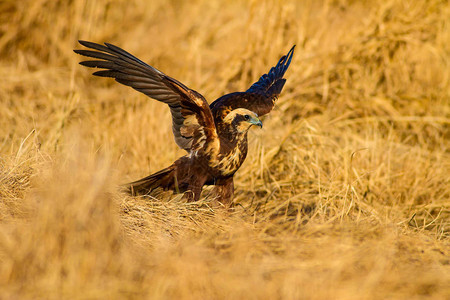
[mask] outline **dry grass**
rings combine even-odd
[[[155,1],[92,1],[7,0],[0,3],[0,299],[124,298],[231,299],[446,299],[450,297],[450,9],[448,1],[427,0],[350,1]],[[117,185],[165,167],[183,153],[172,141],[168,108],[110,80],[91,77],[90,72],[76,63],[81,59],[72,52],[78,39],[115,43],[204,94],[209,101],[229,91],[244,90],[293,45],[297,44],[294,60],[285,77],[289,78],[275,110],[264,119],[264,129],[250,132],[250,155],[236,177],[235,211],[229,212],[209,208],[208,189],[200,203],[184,204],[179,197],[164,193],[152,198],[132,198],[117,192]]]

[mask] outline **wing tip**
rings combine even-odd
[[[291,62],[295,49],[296,45],[294,44],[287,54],[286,57],[287,60],[285,64],[285,69],[286,71],[289,66]]]
[[[289,67],[295,50],[296,44],[294,44],[290,49],[287,54],[282,56],[274,67],[271,68],[268,73],[262,75],[257,82],[254,83],[246,92],[253,92],[259,90],[263,92],[264,94],[269,93],[279,93],[284,85],[286,80],[283,78],[285,73]],[[282,82],[278,86],[277,82]],[[275,85],[276,87],[272,87]],[[280,86],[281,88],[277,87]]]
[[[83,46],[90,48],[92,48],[92,45],[95,45],[95,43],[84,40],[78,40],[79,41],[77,42]]]

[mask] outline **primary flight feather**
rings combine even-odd
[[[84,66],[104,69],[93,73],[93,75],[113,78],[118,82],[131,87],[154,99],[168,104],[172,114],[172,128],[176,144],[189,153],[175,161],[172,165],[149,176],[127,185],[131,194],[146,194],[159,187],[185,193],[184,197],[189,201],[198,201],[203,185],[215,185],[216,199],[226,205],[231,203],[234,191],[233,175],[239,169],[246,157],[248,148],[247,141],[247,133],[252,125],[263,126],[258,117],[270,112],[286,81],[283,77],[290,64],[295,46],[279,60],[278,64],[265,74],[246,91],[228,94],[219,98],[209,105],[202,95],[140,60],[123,49],[108,43],[104,45],[85,41],[79,41],[81,45],[94,50],[73,50],[78,54],[96,59],[79,62]]]

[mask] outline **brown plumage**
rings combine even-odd
[[[283,77],[291,61],[295,46],[279,60],[278,64],[265,74],[245,92],[232,93],[221,97],[209,105],[203,96],[116,46],[106,43],[102,45],[85,41],[78,41],[84,46],[94,50],[73,50],[78,54],[96,59],[80,62],[83,66],[105,69],[92,74],[99,76],[115,78],[118,82],[131,87],[154,99],[169,104],[172,116],[172,128],[176,144],[189,153],[180,158],[167,168],[127,185],[131,194],[146,194],[157,188],[161,188],[185,193],[184,197],[189,201],[198,201],[203,185],[215,185],[214,189],[218,200],[226,205],[231,203],[234,190],[233,175],[241,166],[247,155],[247,132],[252,125],[263,126],[258,117],[270,112],[286,81]]]

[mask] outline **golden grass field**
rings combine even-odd
[[[445,0],[327,1],[216,1],[204,0],[186,1],[140,0],[100,1],[2,0],[0,10],[0,299],[450,299],[450,4]],[[173,141],[169,108],[111,80],[91,76],[91,70],[77,64],[83,59],[71,50],[81,48],[77,39],[114,43],[203,94],[209,102],[226,93],[245,90],[295,44],[297,48],[286,76],[287,82],[274,110],[263,119],[264,129],[254,128],[249,134],[249,156],[235,177],[236,188],[233,211],[211,207],[208,187],[199,203],[184,203],[180,196],[165,192],[135,199],[120,192],[118,186],[166,167],[183,154]]]

